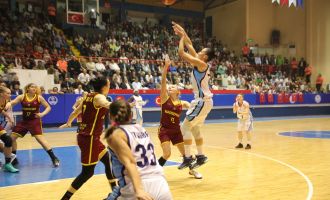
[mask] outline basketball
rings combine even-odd
[[[163,4],[167,6],[173,5],[176,1],[177,0],[162,0]]]

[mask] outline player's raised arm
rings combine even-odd
[[[197,67],[199,71],[205,71],[207,68],[207,64],[203,61],[189,54],[184,51],[184,37],[182,36],[180,40],[178,52],[179,56],[183,59],[191,64],[191,67]]]
[[[197,55],[197,54],[192,44],[192,42],[189,37],[185,31],[180,25],[175,22],[172,22],[173,26],[173,28],[175,28],[183,32],[184,40],[184,44],[188,50],[189,54],[193,56],[194,57],[198,56]]]
[[[136,161],[132,154],[130,149],[127,143],[127,137],[123,130],[120,129],[116,129],[107,139],[108,144],[109,146],[114,152],[118,157],[118,158],[123,165],[124,165],[133,184],[134,190],[135,190],[137,199],[146,200],[151,200],[153,199],[149,194],[144,191],[140,175],[136,167]]]
[[[171,61],[167,55],[165,58],[165,63],[163,69],[162,77],[161,82],[161,93],[160,91],[161,104],[163,104],[168,98],[167,90],[167,86],[166,81],[167,83],[167,77],[168,69],[171,63]]]

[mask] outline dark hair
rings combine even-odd
[[[96,92],[100,93],[103,87],[107,85],[107,81],[109,80],[105,77],[98,77],[96,78],[91,80],[90,83],[92,85],[94,92]]]
[[[132,115],[131,111],[131,107],[129,103],[127,101],[121,100],[116,100],[110,104],[110,110],[109,108],[110,115],[112,119],[113,125],[107,130],[105,134],[105,138],[108,138],[118,126],[119,125],[128,123],[131,119],[131,115]]]
[[[205,48],[207,49],[206,54],[208,57],[207,62],[211,61],[215,56],[215,54],[214,50],[210,48]]]

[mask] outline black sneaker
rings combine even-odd
[[[249,144],[247,144],[245,148],[246,149],[251,149],[251,145]]]
[[[180,170],[181,170],[188,167],[193,163],[195,159],[191,156],[189,157],[183,157],[183,161],[182,164],[177,168]]]
[[[56,157],[51,161],[53,162],[53,166],[56,168],[59,167],[60,163],[59,159]]]
[[[241,143],[240,143],[234,148],[243,148],[243,144]]]
[[[196,155],[196,159],[197,159],[195,163],[192,165],[191,169],[194,169],[199,167],[203,165],[207,162],[208,158],[204,155]]]
[[[11,163],[14,167],[15,166],[19,164],[17,157],[11,161]]]

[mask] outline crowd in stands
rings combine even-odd
[[[56,94],[65,93],[73,93],[80,94],[84,91],[90,90],[89,81],[97,76],[104,75],[111,79],[111,89],[159,89],[161,79],[161,71],[164,55],[168,53],[173,62],[168,77],[168,82],[177,85],[181,89],[191,89],[190,76],[191,68],[177,56],[178,44],[178,37],[174,35],[171,26],[159,24],[151,24],[147,20],[143,23],[139,24],[132,22],[128,22],[109,24],[106,27],[107,36],[78,34],[73,36],[73,41],[82,56],[78,58],[72,55],[64,35],[50,23],[46,15],[25,11],[11,15],[4,11],[0,15],[0,52],[5,52],[0,55],[0,81],[12,89],[14,93],[19,93],[20,86],[16,75],[10,72],[11,68],[28,69],[45,69],[50,74],[54,74],[55,82],[60,84],[60,88],[55,87],[51,90],[47,91],[41,88],[43,92]],[[317,81],[317,85],[310,82],[312,68],[303,58],[299,59],[270,55],[259,55],[247,45],[243,46],[242,52],[234,52],[215,38],[202,40],[202,25],[185,22],[184,25],[197,51],[203,47],[209,47],[215,50],[216,57],[211,63],[211,78],[210,87],[215,90],[222,89],[248,89],[256,93],[305,92],[326,92],[322,89],[323,79],[319,74]]]

